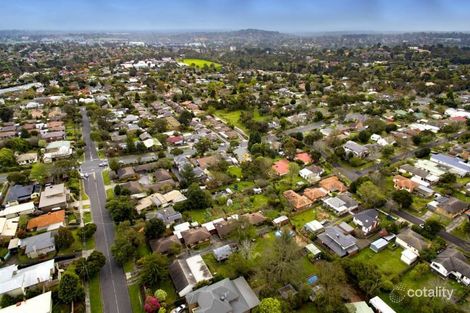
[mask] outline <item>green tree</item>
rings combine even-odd
[[[413,202],[413,198],[411,194],[408,191],[404,190],[397,190],[392,193],[392,199],[398,203],[399,205],[400,203],[401,208],[406,208],[404,209],[411,207],[411,206]]]
[[[109,161],[109,166],[111,170],[116,171],[118,170],[120,166],[118,160],[114,158]]]
[[[195,184],[190,185],[186,194],[187,199],[185,201],[177,203],[174,208],[181,211],[192,210],[202,210],[208,208],[212,206],[212,200],[211,196],[208,192],[201,189],[199,185]]]
[[[114,198],[107,202],[106,207],[109,211],[114,222],[119,223],[128,220],[133,220],[135,216],[134,202],[126,196],[121,196]]]
[[[125,238],[121,237],[116,238],[116,239],[111,247],[111,251],[116,262],[120,265],[122,265],[134,258],[136,251],[136,247],[130,242]]]
[[[157,218],[153,218],[151,219],[146,221],[144,230],[145,236],[147,240],[159,238],[162,236],[166,229],[166,227],[162,220],[161,220]]]
[[[179,114],[178,121],[184,126],[189,126],[189,124],[191,121],[193,117],[193,113],[187,110],[183,110],[180,115]]]
[[[5,105],[1,105],[3,106],[0,106],[0,118],[3,122],[7,122],[10,121],[13,116],[14,112],[12,108],[8,107],[5,106]]]
[[[386,200],[382,191],[375,184],[370,181],[367,181],[363,183],[357,188],[357,193],[364,201],[365,206],[369,208],[376,207],[380,207],[384,205]]]
[[[266,298],[262,299],[257,309],[256,310],[257,313],[282,313],[281,307],[281,303],[278,299],[274,298]]]
[[[155,288],[167,277],[168,273],[167,269],[168,263],[168,259],[163,255],[159,253],[153,253],[142,258],[139,262],[142,268],[140,276],[140,283],[148,288]]]
[[[204,137],[200,139],[194,146],[198,154],[202,156],[206,152],[210,149],[212,142],[206,137]]]
[[[84,297],[84,289],[80,281],[80,278],[74,272],[66,271],[62,276],[59,284],[59,288],[58,295],[60,300],[64,303],[69,304],[75,301],[80,300]]]
[[[167,292],[162,289],[157,289],[154,294],[154,295],[160,302],[164,302],[166,300],[167,296]]]
[[[96,224],[92,223],[87,223],[89,224],[84,225],[84,227],[80,228],[77,232],[78,237],[82,240],[85,241],[89,239],[93,236],[96,231],[97,227]]]
[[[66,249],[70,247],[75,240],[72,233],[68,228],[64,227],[60,227],[55,235],[55,243],[58,250]]]
[[[196,181],[196,178],[194,173],[193,168],[190,164],[185,164],[183,168],[180,173],[183,179],[183,188],[184,186],[188,186],[190,185]]]
[[[418,158],[425,158],[429,156],[431,152],[430,148],[424,147],[426,148],[422,148],[416,151],[415,152],[415,156]]]
[[[31,169],[30,176],[31,180],[36,181],[42,184],[44,184],[46,180],[49,176],[49,166],[43,163],[34,163]]]
[[[16,161],[15,158],[14,153],[11,149],[5,148],[1,148],[0,151],[0,166],[4,167],[8,167],[16,165]]]

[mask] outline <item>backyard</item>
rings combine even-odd
[[[378,266],[379,270],[385,275],[398,275],[407,268],[406,264],[400,260],[402,249],[400,248],[396,248],[393,250],[389,247],[384,250],[377,253],[368,248],[361,251],[354,259],[363,263],[373,264]]]

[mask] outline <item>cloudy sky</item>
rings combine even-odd
[[[232,30],[252,28],[290,32],[359,31],[470,31],[470,0],[287,0],[0,0],[0,29],[45,30],[164,30]]]

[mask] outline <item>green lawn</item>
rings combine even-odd
[[[204,254],[203,258],[206,264],[209,268],[210,270],[213,275],[218,274],[224,277],[224,278],[228,278],[227,277],[232,279],[236,278],[236,274],[232,267],[228,266],[226,261],[218,262],[215,258],[213,254],[214,253],[209,253],[205,255]]]
[[[190,66],[195,66],[199,68],[203,68],[206,64],[209,68],[212,64],[217,70],[219,70],[222,68],[222,65],[218,63],[207,60],[201,59],[186,58],[181,60],[184,63]]]
[[[84,222],[84,224],[91,223],[92,221],[92,216],[91,212],[84,212],[83,216]]]
[[[316,219],[317,214],[316,209],[308,209],[298,214],[291,216],[291,222],[296,228],[298,230],[302,229],[305,224],[311,221]]]
[[[114,197],[114,192],[113,188],[109,188],[111,189],[107,189],[106,192],[106,197],[109,201],[109,199],[113,199]]]
[[[242,169],[240,167],[236,166],[230,166],[228,169],[228,174],[230,174],[237,177],[238,178],[242,178]]]
[[[248,133],[248,130],[240,121],[241,110],[234,111],[218,110],[216,110],[214,114],[218,117],[224,120],[229,124],[237,127],[241,129],[246,133]]]
[[[406,264],[400,260],[402,249],[397,247],[395,250],[388,248],[378,253],[376,253],[367,247],[359,253],[354,259],[366,263],[373,264],[377,265],[382,272],[386,275],[394,275],[398,274],[407,268]]]
[[[469,221],[463,221],[459,226],[452,231],[452,234],[460,238],[465,240],[470,241],[470,233],[466,232],[465,233],[465,228],[466,224],[470,223]]]
[[[132,311],[134,313],[142,313],[143,311],[143,300],[141,297],[140,289],[138,284],[128,285],[129,294],[131,303]]]
[[[102,172],[103,180],[105,185],[110,185],[111,181],[109,174],[109,170],[105,170]]]
[[[100,285],[99,276],[97,276],[92,279],[88,282],[90,300],[91,312],[92,313],[102,313],[103,311],[102,307],[101,296]]]

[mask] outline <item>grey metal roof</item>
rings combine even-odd
[[[186,295],[186,300],[188,304],[197,304],[198,307],[193,311],[196,313],[243,313],[248,312],[259,304],[259,300],[251,288],[243,277],[239,277],[233,281],[227,278],[211,285],[203,287]]]
[[[373,209],[369,209],[362,211],[354,215],[354,218],[358,220],[362,223],[362,226],[367,228],[368,227],[372,225],[378,218],[378,214],[377,210]]]

